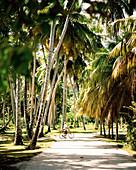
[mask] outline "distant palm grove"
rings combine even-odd
[[[22,128],[25,127],[26,136],[29,142],[27,149],[35,149],[38,137],[45,136],[45,126],[48,127],[48,132],[56,128],[63,128],[65,120],[72,127],[78,127],[81,122],[85,131],[85,121],[91,121],[96,123],[100,130],[100,134],[118,140],[118,132],[119,126],[123,126],[127,128],[127,142],[134,149],[136,149],[136,0],[47,0],[0,0],[0,133],[4,133],[11,124],[13,125],[15,134],[14,141],[14,145],[22,145],[23,141]],[[106,125],[108,133],[106,135]]]

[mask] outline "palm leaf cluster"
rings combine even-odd
[[[136,38],[135,27],[134,29],[135,22],[132,22],[133,27],[130,26],[129,32],[130,33],[125,36],[122,32],[120,33],[123,38],[124,39],[114,47],[111,52],[106,51],[103,53],[98,53],[98,54],[92,63],[92,67],[89,67],[91,73],[88,83],[85,83],[86,90],[83,90],[81,93],[80,98],[78,102],[78,106],[80,110],[79,114],[86,114],[89,116],[99,117],[102,116],[108,116],[109,112],[111,112],[113,116],[117,116],[121,110],[124,105],[129,106],[132,100],[135,100],[136,91],[135,93],[136,85],[136,55],[135,51],[136,45]],[[113,28],[117,27],[116,24],[121,26],[121,24],[124,25],[119,21],[114,23],[113,24]],[[124,21],[122,22],[125,22],[125,18]]]

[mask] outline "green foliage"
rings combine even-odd
[[[28,64],[32,59],[32,51],[26,46],[9,46],[9,45],[5,43],[0,46],[0,93],[6,90],[8,86],[8,80],[9,68],[11,67],[13,68],[15,73],[17,73],[21,74],[26,75],[28,70]]]

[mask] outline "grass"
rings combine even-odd
[[[94,136],[97,137],[102,138],[99,140],[103,141],[113,143],[117,145],[117,148],[120,148],[127,151],[130,155],[136,158],[136,151],[132,150],[131,146],[129,146],[126,142],[126,135],[122,134],[122,129],[121,132],[119,130],[119,139],[117,140],[109,138],[105,137],[107,138],[103,137],[105,136],[99,135]],[[124,132],[126,132],[125,130]]]
[[[0,166],[0,170],[3,169],[9,169],[9,165],[12,164],[16,163],[20,161],[28,160],[32,157],[37,155],[38,154],[51,147],[53,143],[55,140],[51,138],[45,138],[51,136],[52,136],[54,132],[52,132],[49,134],[44,138],[39,138],[37,142],[36,149],[34,150],[28,150],[26,149],[30,142],[30,141],[27,140],[26,137],[25,129],[22,130],[23,136],[23,144],[25,145],[14,145],[14,135],[15,137],[14,127],[10,127],[10,129],[9,129],[3,133],[0,134],[0,162],[1,162]]]

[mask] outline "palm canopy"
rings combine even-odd
[[[136,37],[134,29],[135,22],[131,22],[133,23],[129,28],[129,34],[123,34],[120,30],[120,35],[123,39],[120,43],[115,46],[111,52],[95,58],[93,62],[92,72],[89,78],[89,82],[86,86],[87,90],[83,91],[81,94],[79,102],[79,108],[81,107],[83,112],[81,113],[87,113],[86,114],[98,117],[102,114],[104,115],[108,114],[108,113],[111,108],[115,108],[117,105],[117,112],[119,112],[123,106],[124,105],[125,105],[129,106],[132,99],[132,92],[134,95],[135,79],[135,66],[136,62],[134,50],[136,46]],[[123,25],[119,20],[112,24],[115,28],[115,24],[119,24],[119,23]],[[122,22],[126,22],[125,19],[121,21]],[[127,18],[127,23],[130,22]],[[104,61],[103,63],[98,61]]]

